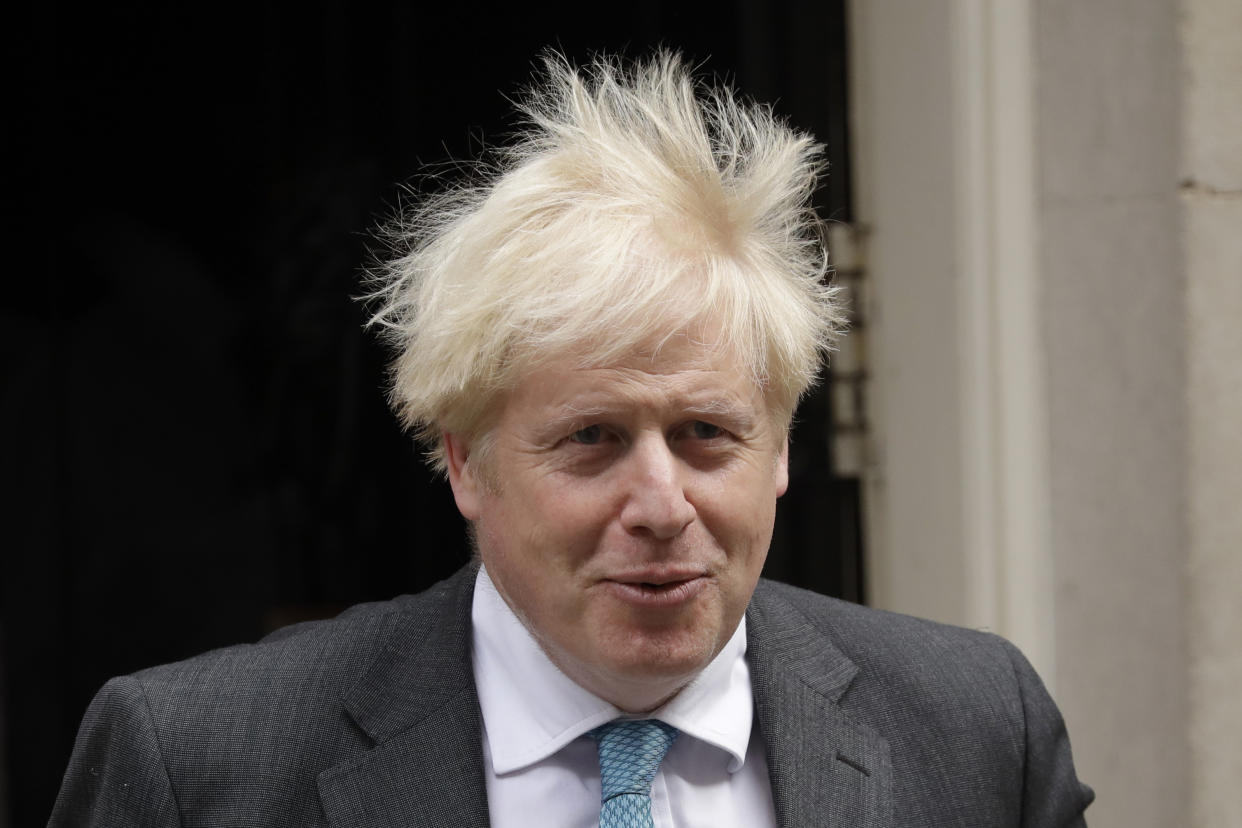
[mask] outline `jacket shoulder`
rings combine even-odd
[[[180,661],[147,668],[133,674],[132,679],[145,692],[156,714],[162,702],[175,704],[180,716],[189,711],[221,705],[234,706],[248,694],[258,694],[269,705],[284,687],[296,693],[346,687],[377,657],[397,627],[429,630],[445,599],[437,586],[422,594],[402,596],[388,601],[354,605],[333,619],[304,622],[279,629],[256,642],[219,648]]]
[[[836,700],[844,714],[882,734],[892,745],[895,765],[910,757],[918,767],[927,762],[950,762],[985,744],[997,764],[1020,768],[1024,752],[1022,675],[1015,669],[1012,645],[995,635],[846,602],[773,582],[755,593],[765,623],[782,632],[763,636],[761,640],[781,640],[833,654],[827,659],[799,661],[796,653],[780,655],[780,661],[793,665],[850,664],[850,679]],[[813,685],[816,678],[806,666],[796,666],[803,681]],[[789,629],[802,631],[797,637],[788,634]],[[968,745],[960,742],[969,733]]]
[[[52,824],[95,824],[79,817],[116,808],[124,814],[133,790],[156,791],[177,811],[228,822],[231,809],[241,807],[263,811],[265,825],[311,825],[318,821],[315,787],[318,773],[371,747],[373,741],[348,710],[348,694],[374,672],[409,658],[416,664],[421,648],[442,649],[446,643],[469,640],[468,624],[458,622],[472,592],[473,573],[466,570],[420,594],[354,607],[331,620],[302,623],[277,631],[256,643],[227,647],[109,681],[96,696],[83,719]]]
[[[951,682],[980,668],[1012,678],[1014,666],[1012,660],[1017,651],[1009,642],[990,632],[960,627],[902,614],[868,607],[777,582],[761,581],[755,599],[764,607],[771,623],[810,625],[859,667],[861,672],[889,683],[904,683],[911,674]]]
[[[782,633],[761,636],[762,641],[785,640],[789,647],[818,647],[836,654],[827,663],[850,663],[850,680],[836,701],[844,715],[882,736],[890,746],[897,796],[916,817],[912,824],[931,825],[947,813],[974,813],[968,824],[993,824],[976,818],[981,812],[1011,816],[995,824],[1081,825],[1081,813],[1094,795],[1076,779],[1063,719],[1038,676],[1016,646],[997,635],[861,606],[775,582],[761,582],[754,599],[762,623],[775,625]],[[795,664],[797,656],[785,653],[779,660]],[[803,673],[802,680],[812,685],[816,677]],[[932,813],[920,811],[929,803],[937,803]]]

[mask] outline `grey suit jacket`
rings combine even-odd
[[[466,569],[422,594],[353,608],[334,620],[289,627],[254,645],[229,648],[109,681],[86,712],[50,826],[337,826],[487,826],[488,816],[480,740],[481,724],[470,659],[470,612],[474,572]],[[1034,672],[1015,648],[997,637],[860,607],[775,583],[761,582],[748,609],[748,652],[759,723],[765,738],[778,822],[783,828],[913,826],[1079,826],[1092,792],[1076,780],[1062,720]]]

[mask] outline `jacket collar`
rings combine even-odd
[[[343,699],[347,715],[376,745],[370,750],[319,775],[320,798],[329,824],[343,828],[425,825],[488,826],[488,814],[481,742],[481,718],[472,674],[470,616],[475,569],[469,566],[431,589],[428,600],[410,601],[375,662]],[[859,670],[835,645],[829,634],[781,594],[789,588],[761,581],[748,609],[748,659],[760,727],[764,737],[778,825],[782,828],[822,825],[844,828],[879,828],[891,822],[891,772],[888,743],[869,727],[853,721],[839,703]]]
[[[488,826],[479,707],[472,676],[469,615],[475,575],[474,567],[466,567],[418,600],[410,599],[379,656],[344,698],[345,712],[376,746],[360,756],[322,772],[318,779],[321,803],[329,824],[343,828],[379,828],[383,826]]]
[[[872,729],[851,719],[839,704],[859,669],[833,642],[830,635],[780,593],[790,588],[761,581],[748,609],[748,654],[758,717],[765,742],[777,822],[781,828],[816,825],[844,828],[877,828],[891,824],[891,766],[888,743]]]

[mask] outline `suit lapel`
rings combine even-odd
[[[804,615],[779,595],[778,588],[761,582],[748,610],[748,657],[760,728],[764,737],[778,825],[785,828],[813,825],[840,828],[880,828],[891,824],[891,769],[887,742],[873,730],[851,720],[838,703],[859,669]]]
[[[439,586],[433,599],[412,603],[391,634],[382,654],[344,699],[347,714],[374,743],[374,748],[319,775],[320,799],[329,824],[338,828],[386,828],[448,825],[483,828],[489,824],[480,737],[481,721],[471,664],[469,619],[475,572],[468,568]],[[838,703],[859,669],[812,622],[779,594],[779,587],[761,582],[748,609],[748,658],[760,729],[764,737],[778,825],[784,828],[820,825],[836,828],[884,828],[891,824],[891,769],[887,742],[871,729],[851,720]]]
[[[371,668],[344,698],[345,708],[355,724],[373,740],[374,747],[358,757],[324,771],[319,778],[320,799],[329,824],[341,828],[379,828],[383,826],[488,826],[488,817],[480,737],[481,729],[479,707],[474,687],[470,651],[470,611],[475,573],[471,567],[434,588],[434,598],[411,603]]]

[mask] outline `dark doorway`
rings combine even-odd
[[[578,61],[597,51],[643,54],[659,43],[676,48],[825,141],[832,170],[818,196],[824,217],[850,220],[843,1],[632,2],[605,18],[581,4],[382,5],[327,0],[284,8],[262,2],[231,12],[214,3],[32,4],[10,27],[10,163],[16,211],[0,320],[4,381],[0,407],[6,487],[0,640],[5,771],[11,825],[45,822],[86,703],[107,677],[255,637],[282,623],[425,587],[467,560],[464,533],[446,486],[431,477],[388,413],[382,391],[384,357],[354,300],[371,230],[404,197],[398,185],[432,164],[443,175],[507,133],[513,96],[544,46],[557,46]],[[857,488],[831,475],[826,397],[822,388],[805,403],[794,438],[791,493],[782,500],[768,572],[773,577],[856,600],[861,597]]]

